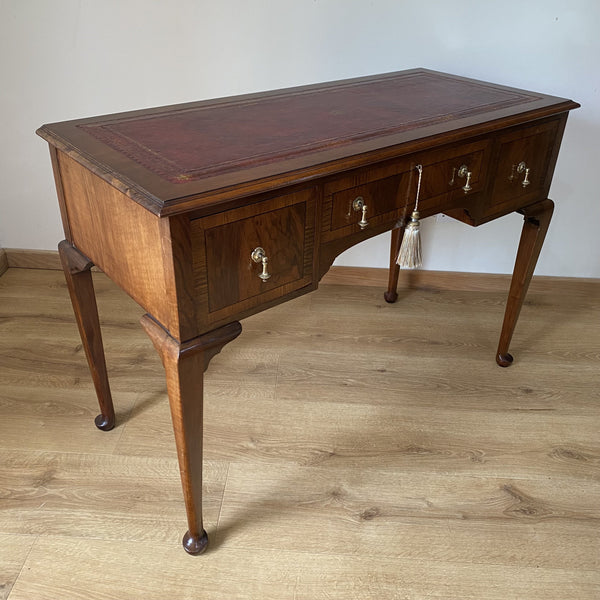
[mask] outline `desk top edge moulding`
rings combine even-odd
[[[213,356],[241,333],[240,320],[315,289],[339,253],[371,237],[391,231],[389,282],[384,297],[389,304],[397,301],[398,254],[417,194],[421,218],[443,213],[474,227],[516,211],[523,216],[523,226],[495,359],[504,368],[514,361],[508,349],[555,207],[548,195],[569,111],[580,105],[570,100],[421,69],[76,120],[42,126],[37,133],[48,142],[65,238],[58,246],[65,277],[100,408],[95,425],[106,432],[116,425],[91,271],[95,264],[145,310],[141,323],[163,361],[188,525],[182,544],[189,554],[201,554],[209,544],[202,517],[203,374]],[[400,326],[391,310],[389,327]]]
[[[410,70],[298,87],[133,111],[44,125],[36,133],[156,214],[166,215],[198,208],[213,213],[223,201],[275,189],[301,177],[304,181],[399,154],[412,152],[424,138],[436,136],[440,143],[489,131],[492,122],[506,126],[527,119],[532,120],[578,108],[578,104],[569,100],[419,68]]]

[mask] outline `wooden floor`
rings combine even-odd
[[[496,367],[494,356],[504,305],[504,293],[428,289],[404,291],[395,305],[387,305],[376,287],[324,285],[316,292],[243,321],[244,333],[213,360],[206,376],[205,468],[205,518],[211,542],[207,554],[190,558],[179,545],[186,525],[162,368],[153,347],[137,323],[142,311],[100,273],[95,276],[119,426],[107,434],[95,429],[96,402],[61,272],[11,268],[0,279],[0,599],[80,599],[357,599],[598,600],[600,596],[600,289],[598,284],[570,282],[532,286],[513,344],[515,363],[509,370]]]

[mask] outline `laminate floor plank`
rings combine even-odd
[[[369,404],[343,402],[343,390],[329,392],[319,399],[302,400],[302,393],[291,399],[279,399],[269,395],[269,389],[258,385],[243,390],[235,386],[210,384],[206,386],[205,438],[206,459],[279,465],[327,466],[333,469],[348,467],[367,470],[373,468],[420,472],[440,471],[523,477],[535,475],[578,476],[600,479],[600,447],[597,424],[591,409],[578,414],[577,409],[547,409],[540,401],[528,410],[519,409],[517,399],[505,410],[486,405],[478,410],[476,397],[464,408],[446,407],[443,400],[416,407],[414,399],[405,403],[401,396],[389,394]],[[166,397],[129,421],[115,451],[123,455],[175,456]]]
[[[0,600],[5,600],[8,598],[14,583],[21,572],[26,559],[36,538],[34,535],[16,535],[0,533]]]
[[[99,411],[93,386],[89,383],[83,384],[81,380],[73,380],[72,387],[68,387],[69,376],[65,378],[59,371],[57,379],[45,378],[45,384],[32,385],[27,368],[20,375],[23,386],[18,385],[18,374],[13,373],[10,384],[6,384],[4,378],[0,375],[0,451],[7,449],[32,450],[54,450],[66,452],[85,452],[104,454],[114,452],[123,429],[117,428],[110,432],[102,432],[94,427],[94,419]],[[138,396],[137,392],[120,393],[116,408],[117,418],[122,421],[128,418]]]
[[[543,476],[519,479],[468,474],[412,472],[370,469],[302,467],[281,465],[276,469],[232,463],[226,487],[218,535],[219,544],[238,547],[284,548],[293,551],[300,538],[306,551],[376,557],[381,556],[421,557],[425,559],[522,564],[524,560],[551,568],[561,568],[571,561],[574,567],[585,565],[592,571],[600,566],[600,509],[597,505],[600,482],[578,477],[562,477],[559,485],[554,477]],[[565,558],[567,546],[571,547],[570,559]]]
[[[221,547],[206,553],[201,560],[181,556],[181,550],[173,545],[155,544],[151,546],[129,542],[115,543],[102,540],[66,539],[49,536],[40,538],[27,559],[23,573],[14,586],[10,600],[53,600],[57,598],[96,600],[131,600],[139,598],[162,600],[166,598],[225,600],[235,599],[312,600],[389,598],[393,600],[458,598],[476,600],[563,600],[567,598],[595,600],[598,589],[598,576],[591,570],[562,568],[551,569],[540,566],[524,566],[465,564],[440,560],[430,561],[419,558],[353,557],[302,552],[252,550]]]
[[[49,452],[4,451],[0,471],[2,494],[0,517],[0,531],[10,533],[71,536],[121,540],[136,540],[147,543],[161,541],[178,542],[182,535],[180,528],[185,519],[178,468],[175,459]],[[215,531],[228,469],[228,464],[204,461],[204,513],[207,531]]]

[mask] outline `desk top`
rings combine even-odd
[[[421,69],[280,90],[76,120],[42,126],[37,133],[157,215],[165,215],[219,204],[226,201],[336,172],[419,149],[419,144],[428,139],[429,146],[448,142],[576,108],[578,104],[569,100]]]

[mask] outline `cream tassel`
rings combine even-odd
[[[420,234],[419,211],[414,211],[411,216],[411,220],[405,229],[397,261],[400,268],[409,269],[415,269],[422,266],[421,239]]]
[[[422,266],[420,227],[418,207],[422,173],[422,165],[417,165],[416,168],[419,172],[416,197],[415,209],[412,213],[410,222],[406,226],[404,231],[401,245],[398,257],[396,261],[400,268],[409,269],[415,269]]]

